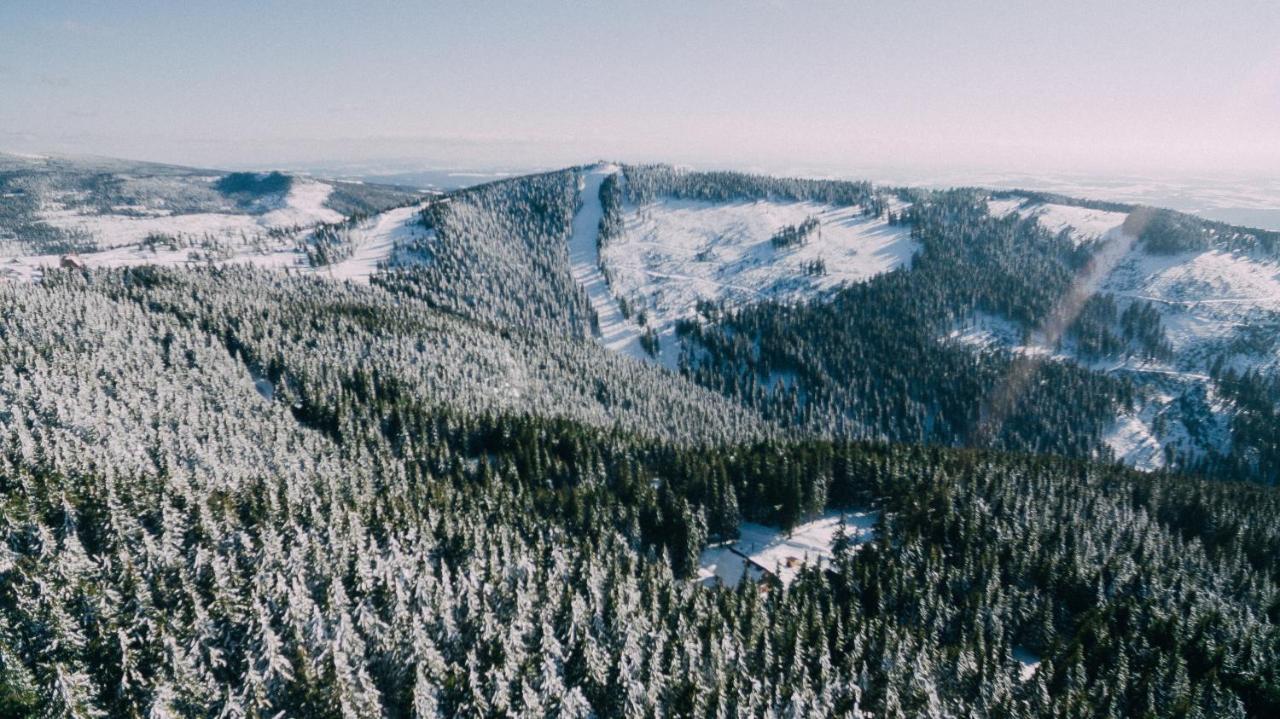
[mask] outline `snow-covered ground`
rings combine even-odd
[[[330,266],[312,267],[292,238],[265,238],[258,234],[235,234],[221,238],[229,252],[212,258],[205,256],[206,250],[198,246],[177,249],[149,248],[139,241],[123,242],[135,236],[136,226],[110,236],[115,238],[110,249],[80,255],[79,259],[88,267],[119,267],[149,265],[246,264],[284,271],[321,275],[333,279],[367,283],[379,264],[390,259],[396,246],[420,234],[429,233],[416,221],[423,204],[386,211],[365,221],[350,232],[354,252],[348,259]],[[38,279],[45,268],[58,267],[61,255],[32,255],[0,259],[0,278],[30,281]],[[198,227],[203,215],[185,215],[168,219],[193,218],[185,227]],[[316,193],[309,201],[315,201],[320,197]],[[114,217],[118,222],[130,218]]]
[[[617,301],[600,269],[600,261],[597,241],[603,210],[599,196],[599,189],[605,178],[619,171],[616,166],[603,164],[591,168],[585,175],[580,185],[581,206],[574,218],[569,246],[572,275],[587,293],[599,323],[599,339],[608,349],[641,359],[649,357],[640,344],[641,330],[637,324],[623,316]]]
[[[954,326],[947,336],[951,340],[978,348],[995,347],[1010,347],[1020,345],[1022,332],[1014,322],[1001,317],[978,311],[966,320]]]
[[[339,280],[348,280],[368,285],[369,279],[381,263],[387,262],[391,258],[395,248],[417,237],[431,235],[418,220],[418,214],[424,206],[420,204],[387,211],[368,220],[352,232],[353,254],[347,260],[327,266],[301,269]]]
[[[1020,679],[1025,682],[1033,677],[1041,664],[1041,658],[1024,647],[1013,647],[1011,652],[1014,660],[1018,662],[1020,669]]]
[[[332,185],[306,178],[294,177],[289,191],[286,196],[283,207],[267,212],[261,219],[261,223],[268,227],[310,226],[319,223],[331,223],[343,220],[342,214],[324,206],[333,190]]]
[[[1117,459],[1125,464],[1140,470],[1151,471],[1163,468],[1166,463],[1163,444],[1152,432],[1152,417],[1155,413],[1154,406],[1149,405],[1143,411],[1136,413],[1126,412],[1117,419],[1103,436],[1103,440],[1114,453]]]
[[[735,586],[746,575],[755,581],[769,574],[775,576],[785,586],[792,582],[804,566],[820,566],[831,559],[836,538],[842,531],[856,546],[875,540],[874,526],[880,514],[875,511],[854,511],[850,512],[830,512],[817,519],[795,527],[789,534],[775,528],[747,522],[741,523],[737,542],[707,548],[700,557],[699,581],[709,586]]]
[[[1134,359],[1093,361],[1073,356],[1069,341],[1061,350],[1041,342],[1035,332],[1024,345],[1021,331],[1002,318],[979,314],[954,326],[947,338],[975,346],[1003,346],[1021,352],[1072,361],[1092,369],[1126,375],[1144,388],[1133,409],[1123,410],[1102,437],[1120,461],[1141,469],[1154,470],[1166,466],[1166,447],[1195,456],[1206,451],[1223,452],[1230,450],[1230,403],[1219,394],[1208,369],[1216,357],[1226,355],[1234,369],[1280,370],[1280,351],[1273,349],[1266,355],[1244,354],[1232,349],[1232,342],[1243,332],[1276,326],[1280,319],[1280,264],[1270,258],[1215,249],[1169,255],[1149,255],[1138,242],[1116,242],[1126,215],[1065,206],[1026,203],[1016,199],[988,201],[993,215],[1017,212],[1033,216],[1054,232],[1068,227],[1075,240],[1104,239],[1095,267],[1105,268],[1084,289],[1113,295],[1121,311],[1133,301],[1149,301],[1158,312],[1174,357],[1167,362]],[[1208,414],[1193,418],[1194,432],[1182,415],[1185,398],[1191,396]]]
[[[197,241],[207,237],[221,241],[244,242],[273,228],[302,227],[342,220],[342,214],[323,206],[333,189],[329,184],[301,177],[294,179],[290,190],[279,207],[262,214],[251,214],[228,207],[226,212],[208,212],[185,214],[172,214],[163,209],[131,208],[129,214],[96,214],[52,203],[41,212],[41,219],[52,227],[91,236],[99,247],[106,249],[138,244],[148,236],[156,234]]]
[[[602,252],[615,297],[625,298],[633,307],[633,318],[644,312],[646,325],[659,333],[664,362],[674,362],[674,324],[680,319],[694,316],[699,299],[736,305],[763,300],[794,301],[811,298],[841,285],[863,281],[909,264],[918,247],[906,227],[891,226],[884,219],[863,217],[859,207],[839,207],[809,202],[777,202],[767,201],[718,203],[665,198],[640,207],[626,206],[623,233],[609,242]],[[820,224],[804,245],[775,249],[770,240],[781,228],[801,224],[811,216]],[[825,272],[818,274],[808,271],[817,262],[825,264]]]
[[[1127,213],[1098,210],[1075,206],[1050,203],[1027,202],[1021,198],[1009,198],[988,200],[988,208],[993,216],[1004,216],[1013,211],[1024,217],[1035,216],[1040,225],[1055,234],[1069,228],[1071,237],[1078,243],[1102,237],[1113,229],[1119,227],[1125,220]]]

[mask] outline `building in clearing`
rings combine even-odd
[[[87,268],[87,266],[76,254],[66,254],[61,257],[59,264],[62,269],[74,269],[83,270]]]

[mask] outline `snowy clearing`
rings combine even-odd
[[[323,206],[334,188],[329,184],[305,178],[295,178],[281,206],[259,215],[237,211],[229,206],[226,212],[207,212],[187,214],[171,214],[162,210],[149,210],[145,213],[129,214],[95,214],[53,203],[41,213],[41,220],[61,230],[80,233],[92,237],[100,248],[108,249],[141,243],[148,235],[165,235],[173,237],[199,240],[207,237],[222,241],[246,242],[272,228],[301,227],[342,220],[342,214]],[[137,212],[138,208],[126,208]]]
[[[947,339],[967,345],[980,348],[993,347],[1012,347],[1019,344],[1023,333],[1016,323],[998,316],[976,310],[972,316],[965,321],[959,323],[947,334]]]
[[[1020,671],[1020,679],[1025,682],[1033,677],[1041,663],[1041,658],[1024,647],[1013,647],[1011,653],[1014,660],[1019,663]]]
[[[1267,259],[1217,250],[1158,256],[1135,251],[1112,273],[1102,288],[1119,299],[1149,301],[1160,312],[1168,340],[1185,365],[1178,369],[1206,371],[1211,350],[1222,347],[1241,332],[1275,323],[1280,312],[1280,263]],[[1280,365],[1280,356],[1244,358],[1241,368]]]
[[[765,300],[792,301],[808,299],[845,284],[861,282],[909,264],[918,247],[907,227],[891,226],[884,219],[863,217],[859,207],[838,207],[810,202],[777,202],[767,201],[720,203],[666,198],[640,207],[627,206],[623,232],[602,250],[614,295],[626,299],[663,338],[664,350],[675,321],[695,315],[698,300],[737,304]],[[803,244],[782,248],[774,247],[770,239],[784,227],[796,227],[813,217],[819,226]]]
[[[352,256],[333,265],[313,267],[308,264],[306,256],[291,238],[264,239],[257,235],[239,235],[227,239],[222,251],[212,254],[202,246],[169,249],[147,246],[140,241],[116,246],[97,252],[83,254],[78,257],[88,268],[103,267],[112,268],[148,265],[183,266],[211,264],[224,265],[245,264],[284,271],[320,275],[336,280],[347,280],[367,284],[380,263],[391,261],[393,251],[402,242],[429,232],[417,222],[417,214],[426,203],[386,211],[367,220],[351,230]],[[37,281],[45,269],[59,266],[61,255],[30,255],[0,259],[0,279]],[[117,239],[131,235],[116,234]]]
[[[830,512],[817,519],[795,527],[788,535],[779,529],[748,522],[742,523],[739,528],[740,536],[736,542],[708,548],[701,555],[697,580],[708,586],[736,586],[745,574],[754,581],[767,576],[774,576],[785,586],[790,584],[804,566],[820,566],[832,558],[834,541],[842,529],[854,545],[859,546],[875,540],[874,526],[880,516],[878,511],[863,510],[847,512]]]
[[[1103,436],[1103,441],[1115,453],[1116,459],[1129,466],[1144,471],[1153,471],[1161,469],[1166,465],[1163,444],[1153,433],[1150,416],[1152,412],[1148,411],[1145,419],[1140,414],[1126,413],[1117,419]]]
[[[1034,216],[1042,227],[1055,234],[1069,228],[1072,239],[1078,244],[1103,237],[1108,232],[1122,225],[1128,213],[1107,211],[1062,204],[1028,202],[1022,198],[1009,198],[988,200],[988,209],[993,216],[1002,217],[1016,211],[1022,217]]]
[[[1097,371],[1125,374],[1146,390],[1133,410],[1121,411],[1101,438],[1119,460],[1140,470],[1159,470],[1167,465],[1166,447],[1181,457],[1230,452],[1232,404],[1222,397],[1208,370],[1217,357],[1227,358],[1227,365],[1241,372],[1250,369],[1272,372],[1280,368],[1280,348],[1249,355],[1236,341],[1280,325],[1280,264],[1271,259],[1215,249],[1168,255],[1148,254],[1140,245],[1112,242],[1102,246],[1096,266],[1112,268],[1088,284],[1088,290],[1111,294],[1122,312],[1131,302],[1150,302],[1159,314],[1164,334],[1175,356],[1167,362],[1129,358],[1094,361],[1075,355],[1072,341],[1065,341],[1060,349],[1032,333],[1027,345],[1017,327],[1003,318],[978,314],[955,325],[943,339],[978,347],[998,347],[1075,363]],[[1121,231],[1113,227],[1108,237]]]

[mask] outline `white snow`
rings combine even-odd
[[[339,280],[349,280],[368,285],[369,279],[381,263],[388,262],[395,248],[401,244],[418,236],[431,234],[417,220],[423,204],[390,210],[372,218],[352,231],[352,242],[355,248],[352,256],[345,260],[328,266],[304,269]]]
[[[1090,239],[1098,239],[1110,231],[1121,226],[1127,217],[1127,213],[1098,210],[1074,206],[1055,204],[1034,205],[1026,211],[1035,215],[1040,225],[1052,232],[1056,233],[1069,228],[1072,236],[1078,243]]]
[[[319,223],[331,223],[341,221],[344,215],[324,206],[333,190],[332,185],[310,179],[295,176],[285,200],[284,207],[268,212],[262,217],[261,224],[270,227],[310,226]]]
[[[1082,207],[1052,203],[1041,203],[1029,202],[1022,198],[988,199],[988,209],[993,216],[1001,217],[1015,211],[1022,217],[1034,216],[1042,227],[1055,234],[1069,228],[1071,237],[1077,244],[1102,237],[1112,230],[1122,225],[1128,213],[1099,210]]]
[[[347,259],[329,266],[311,267],[291,237],[266,239],[245,234],[226,238],[229,254],[210,259],[203,256],[204,251],[200,246],[177,249],[150,249],[138,242],[117,245],[105,250],[79,255],[81,261],[88,267],[119,267],[149,265],[246,264],[272,269],[317,275],[365,284],[381,263],[390,261],[394,249],[401,243],[421,234],[430,234],[417,221],[417,213],[424,207],[423,203],[385,212],[363,222],[350,232],[354,253]],[[0,259],[0,278],[30,281],[38,280],[45,268],[58,267],[60,255],[37,255]],[[111,236],[119,239],[133,236],[137,227]],[[312,194],[309,199],[314,202],[320,195]],[[201,218],[187,214],[186,218]],[[116,216],[117,221],[127,220]]]
[[[989,199],[987,203],[989,213],[995,217],[1003,217],[1017,210],[1026,202],[1024,198],[1018,197],[1013,198]]]
[[[290,190],[280,207],[259,215],[232,211],[183,214],[172,214],[165,210],[141,208],[147,211],[147,216],[132,214],[92,214],[51,201],[41,213],[42,221],[63,230],[80,232],[92,236],[100,248],[107,249],[137,244],[149,235],[158,234],[194,240],[210,237],[221,241],[244,242],[273,228],[302,227],[342,220],[342,214],[323,206],[333,189],[331,185],[308,178],[295,177]]]
[[[664,198],[640,207],[626,206],[622,235],[612,239],[602,252],[614,296],[626,298],[635,313],[645,312],[647,324],[661,335],[665,361],[668,347],[674,345],[673,329],[677,320],[694,316],[698,300],[736,304],[764,300],[795,301],[817,297],[838,286],[865,281],[880,274],[908,265],[918,248],[907,227],[891,226],[884,219],[863,217],[859,207],[839,207],[809,202],[742,201],[722,203]],[[777,249],[769,241],[782,227],[798,225],[811,216],[820,220],[819,229],[801,246]],[[820,259],[827,269],[824,275],[808,275],[805,266]]]
[[[965,321],[956,325],[947,335],[948,339],[964,344],[981,348],[996,346],[1001,347],[1012,347],[1020,343],[1022,333],[1016,323],[998,316],[976,310],[972,316]]]
[[[707,548],[700,557],[699,581],[708,585],[736,586],[745,573],[755,581],[768,574],[775,576],[785,586],[790,584],[804,566],[821,566],[832,558],[834,541],[842,529],[854,544],[860,546],[875,539],[874,526],[879,516],[878,511],[830,512],[817,519],[800,525],[785,533],[778,529],[744,521],[739,527],[740,537],[733,543]]]
[[[585,174],[579,189],[582,205],[574,217],[569,245],[572,276],[586,291],[598,320],[600,341],[608,349],[641,359],[650,358],[640,344],[641,329],[636,323],[624,317],[600,268],[600,259],[597,241],[603,210],[599,197],[600,186],[606,177],[619,172],[615,165],[601,164],[592,168]]]
[[[1017,646],[1012,648],[1011,655],[1020,664],[1020,679],[1025,682],[1033,677],[1041,663],[1041,658],[1024,647]]]
[[[1126,412],[1119,417],[1103,435],[1103,441],[1114,452],[1117,459],[1127,465],[1145,471],[1153,471],[1165,467],[1165,457],[1162,443],[1153,433],[1149,416],[1154,413],[1149,410],[1140,414]],[[1148,415],[1145,419],[1142,414]]]

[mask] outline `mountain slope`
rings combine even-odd
[[[1158,310],[1120,308],[1085,292],[1121,275],[1098,256],[1146,258],[1178,217],[1127,227],[1134,247],[1049,231],[1035,217],[991,216],[984,191],[887,192],[864,185],[600,166],[529,177],[313,228],[299,252],[321,271],[215,264],[50,269],[29,282],[0,282],[0,715],[411,717],[767,716],[1270,717],[1280,712],[1280,493],[1276,488],[1199,479],[1028,452],[1095,453],[1116,414],[1139,406],[1144,390],[1130,375],[1093,366],[1083,353],[1127,352],[1148,362],[1173,362]],[[713,217],[825,207],[817,225],[780,219],[710,247],[823,248],[823,218],[884,226],[913,251],[909,263],[836,287],[806,278],[763,304],[735,294],[712,297],[675,321],[681,374],[610,348],[613,294],[600,291],[629,209],[697,202]],[[1236,401],[1233,437],[1266,438],[1277,385],[1218,366],[1207,375]],[[706,553],[757,558],[735,589],[702,580]],[[1266,252],[1235,233],[1203,263],[1231,268],[1233,252]],[[1020,453],[924,446],[924,442],[1015,447]],[[790,271],[785,253],[748,271]],[[849,435],[899,439],[897,444],[848,441]],[[1180,274],[1143,291],[1180,286]],[[843,530],[829,516],[862,518]],[[1175,235],[1180,253],[1199,235]]]
[[[21,157],[0,155],[0,258],[0,275],[30,279],[46,267],[57,265],[62,254],[79,253],[84,263],[108,266],[147,263],[173,264],[238,260],[258,263],[307,266],[305,251],[313,227],[364,216],[423,199],[423,193],[398,188],[327,181],[278,173],[234,173],[96,158],[62,157]]]

